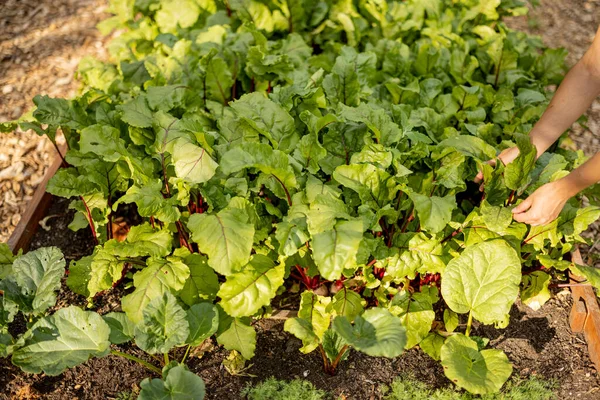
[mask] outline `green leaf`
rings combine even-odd
[[[551,298],[551,294],[549,290],[548,286],[551,281],[551,276],[543,271],[535,271],[531,273],[523,276],[522,280],[523,284],[523,288],[521,292],[521,301],[534,310],[538,310]]]
[[[59,310],[51,316],[40,319],[27,331],[12,356],[12,363],[27,372],[38,374],[43,372],[51,376],[59,375],[65,370],[82,363],[93,357],[102,357],[108,354],[110,349],[110,328],[96,312],[86,312],[75,306],[71,306]]]
[[[197,243],[200,251],[208,255],[208,265],[219,273],[227,276],[240,270],[249,261],[254,237],[254,226],[248,222],[248,215],[242,209],[228,208],[213,215],[205,214],[194,214],[189,218],[188,227],[192,234],[192,240]]]
[[[330,312],[334,312],[336,316],[341,316],[345,317],[350,321],[354,321],[357,316],[363,313],[364,309],[364,302],[360,295],[344,286],[338,293],[336,293],[327,309]]]
[[[458,316],[456,313],[449,309],[445,309],[443,314],[444,326],[446,331],[448,332],[452,332],[458,327],[459,321]]]
[[[5,278],[12,273],[12,264],[16,258],[10,248],[7,243],[0,243],[0,280]]]
[[[0,289],[4,290],[4,298],[18,305],[20,311],[29,315],[43,315],[47,309],[55,305],[58,291],[61,285],[61,279],[65,272],[65,260],[61,251],[56,246],[38,249],[18,257],[14,262],[12,267],[13,271],[8,277],[0,281]]]
[[[124,195],[117,200],[113,206],[113,210],[117,208],[119,204],[124,203],[126,204],[135,203],[139,214],[144,217],[153,217],[163,222],[168,223],[174,222],[179,220],[181,214],[177,206],[177,199],[174,197],[165,199],[161,192],[163,184],[158,180],[141,187],[135,185],[130,187]]]
[[[430,296],[426,293],[417,292],[411,295],[408,291],[403,290],[394,296],[391,304],[392,312],[399,317],[403,325],[406,329],[406,336],[407,340],[405,348],[409,349],[420,343],[428,334],[431,329],[432,324],[435,319],[435,314]]]
[[[290,191],[297,186],[296,176],[289,162],[289,157],[281,151],[272,149],[270,145],[259,143],[244,143],[230,150],[224,154],[220,161],[220,168],[224,174],[229,175],[244,169],[255,168],[265,174],[268,180],[269,187],[279,198],[286,199],[287,197],[285,191]]]
[[[231,104],[231,107],[239,118],[260,134],[266,137],[271,143],[274,149],[278,149],[287,153],[293,151],[299,139],[294,126],[294,120],[284,108],[264,96],[260,93],[254,93],[246,94]]]
[[[76,168],[63,168],[58,170],[48,183],[47,192],[56,196],[68,198],[73,197],[77,197],[90,194],[99,191],[99,187],[88,179],[88,177],[78,172]]]
[[[333,173],[333,178],[341,184],[357,192],[364,203],[370,206],[374,209],[379,209],[388,201],[394,198],[396,192],[395,183],[391,177],[385,170],[378,168],[371,164],[354,164],[352,165],[342,165],[337,167]]]
[[[135,326],[125,313],[119,312],[111,312],[102,316],[102,317],[109,327],[110,331],[109,339],[112,344],[122,344],[130,341],[134,338]]]
[[[285,263],[277,264],[267,256],[256,254],[251,259],[249,263],[239,272],[229,275],[226,280],[221,286],[217,296],[221,298],[220,305],[229,315],[235,317],[252,316],[262,307],[268,305],[283,283],[285,271]]]
[[[397,124],[393,122],[389,114],[383,109],[362,103],[356,108],[341,106],[341,116],[349,121],[360,122],[364,123],[373,134],[376,142],[386,146],[391,146],[402,138],[403,133]]]
[[[151,78],[144,64],[144,61],[138,61],[129,63],[122,61],[120,64],[120,68],[122,73],[125,80],[129,81],[134,84],[140,86],[142,85]]]
[[[205,395],[205,385],[203,380],[194,373],[187,370],[185,366],[181,365],[177,365],[169,369],[164,380],[145,378],[140,384],[141,390],[137,400],[203,400]]]
[[[186,280],[184,287],[180,291],[179,295],[183,302],[191,306],[203,300],[213,301],[215,299],[220,286],[217,275],[209,265],[205,256],[198,254],[191,254],[183,260],[189,268],[190,272],[190,278]]]
[[[529,175],[535,165],[537,151],[535,146],[531,142],[529,136],[520,134],[515,134],[515,138],[519,149],[519,154],[516,159],[507,165],[506,166],[504,174],[506,186],[510,189],[514,190],[518,190],[529,183]]]
[[[133,281],[135,288],[133,292],[123,297],[121,302],[123,310],[132,321],[136,324],[143,320],[143,311],[148,303],[155,299],[163,296],[165,292],[170,291],[177,292],[183,288],[190,275],[190,271],[187,265],[178,257],[168,257],[165,259],[149,259],[145,268],[135,273],[133,277]]]
[[[89,120],[87,114],[77,102],[59,98],[51,98],[47,96],[42,96],[38,95],[34,97],[33,101],[37,108],[33,113],[33,117],[38,121],[44,124],[59,126],[80,130],[89,125]]]
[[[120,158],[128,155],[124,140],[120,138],[120,134],[119,130],[113,127],[104,125],[91,125],[82,130],[79,143],[81,154],[92,153],[99,156],[105,161],[110,162],[117,162]]]
[[[121,257],[126,257],[130,258],[147,256],[156,257],[166,257],[172,250],[173,235],[166,229],[155,229],[147,222],[140,225],[132,226],[127,234],[125,241],[119,242],[115,240],[111,240],[105,243],[104,248],[110,251],[114,256]]]
[[[432,196],[428,196],[416,193],[407,193],[413,202],[413,203],[421,224],[421,228],[426,231],[432,233],[436,233],[442,231],[451,220],[453,210],[457,207],[454,195],[448,195],[444,197]]]
[[[284,324],[284,330],[290,333],[302,341],[303,345],[300,349],[301,352],[305,354],[309,353],[316,349],[320,343],[320,339],[314,331],[313,326],[309,320],[296,317],[287,319]]]
[[[461,387],[474,394],[486,394],[498,392],[512,373],[512,366],[507,357],[501,350],[491,349],[479,351],[477,343],[469,338],[461,334],[455,334],[447,339],[442,347],[440,355],[442,364],[446,376],[456,384]]]
[[[195,184],[200,184],[209,181],[215,174],[218,165],[203,148],[194,144],[188,142],[183,139],[178,139],[174,142],[173,153],[173,162],[177,177],[181,178],[188,182]]]
[[[518,295],[521,278],[521,265],[520,258],[512,247],[505,241],[500,239],[469,245],[460,256],[450,261],[442,275],[442,296],[450,308],[457,313],[473,312],[473,317],[485,324],[489,324],[503,321]]]
[[[141,95],[136,97],[126,104],[117,106],[117,110],[121,111],[122,113],[121,119],[128,124],[134,127],[141,128],[148,128],[152,126],[153,119],[152,116],[152,112],[149,106],[145,95]]]
[[[399,318],[393,315],[385,309],[381,308],[373,308],[364,312],[362,316],[356,317],[354,327],[346,317],[336,317],[333,322],[333,328],[344,340],[348,344],[358,350],[368,355],[375,357],[384,357],[393,358],[399,356],[403,351],[407,342],[406,330],[402,325]]]
[[[153,299],[143,308],[143,320],[135,326],[135,341],[136,345],[146,352],[151,354],[162,353],[168,353],[173,347],[184,344],[190,333],[186,312],[178,304],[176,299],[170,292],[166,291],[162,296]]]
[[[152,86],[147,88],[147,102],[151,109],[156,110],[168,111],[183,104],[186,87],[182,85],[169,85],[165,86]]]
[[[233,318],[229,327],[219,335],[217,337],[217,342],[222,345],[228,350],[234,350],[239,352],[244,358],[248,360],[254,357],[256,346],[256,332],[252,326],[244,322],[244,320],[239,318]]]
[[[235,83],[230,69],[225,60],[217,56],[217,50],[213,50],[201,59],[200,63],[204,69],[206,77],[204,83],[204,92],[205,100],[213,100],[226,105],[231,96],[232,87]]]
[[[436,333],[431,332],[419,343],[419,347],[428,355],[434,360],[439,361],[440,357],[441,349],[444,343],[445,339],[444,337]]]
[[[450,147],[455,149],[464,155],[478,159],[482,161],[487,161],[496,157],[496,150],[490,145],[486,143],[480,138],[467,135],[459,135],[446,139],[439,143],[438,147],[442,150],[445,148]]]
[[[321,275],[328,280],[335,280],[340,278],[343,271],[356,268],[356,256],[362,237],[363,228],[361,220],[354,220],[350,221],[338,221],[332,230],[323,232],[315,235],[311,241],[311,245],[313,253],[313,258],[318,268]]]
[[[199,346],[202,342],[210,337],[217,331],[219,324],[219,317],[218,312],[215,306],[209,303],[193,304],[187,311],[187,320],[189,324],[189,336],[185,342],[193,346]]]

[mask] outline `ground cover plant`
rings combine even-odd
[[[513,370],[504,352],[487,348],[487,339],[471,335],[473,321],[503,327],[509,323],[508,311],[518,297],[532,307],[540,307],[550,296],[550,287],[571,271],[599,287],[600,277],[594,268],[572,264],[569,256],[587,226],[600,216],[595,187],[569,202],[557,221],[541,228],[513,222],[510,208],[541,185],[561,177],[585,160],[583,154],[557,146],[537,160],[527,134],[548,103],[547,87],[558,84],[564,72],[564,51],[545,48],[539,39],[508,29],[500,18],[526,11],[521,1],[346,1],[328,2],[116,0],[110,3],[114,16],[99,25],[104,32],[121,31],[109,45],[111,62],[85,59],[78,70],[86,89],[74,100],[37,96],[33,113],[1,129],[32,129],[56,142],[57,131],[65,136],[69,149],[47,190],[55,195],[74,199],[72,229],[90,229],[97,244],[93,254],[69,263],[67,287],[88,299],[90,312],[73,306],[51,313],[66,265],[59,250],[51,247],[15,257],[5,245],[0,262],[0,353],[25,371],[55,375],[90,358],[111,354],[135,360],[163,378],[143,381],[140,398],[153,398],[177,391],[204,392],[201,379],[185,369],[186,358],[210,336],[233,353],[230,369],[254,357],[256,336],[251,320],[271,313],[271,299],[299,283],[303,291],[297,317],[286,321],[285,329],[303,341],[302,352],[320,352],[326,372],[333,374],[352,348],[372,356],[395,357],[416,345],[442,364],[447,378],[473,394],[497,393]],[[126,205],[133,205],[144,222],[130,228],[127,238],[113,237],[113,218]],[[94,312],[94,299],[117,286],[128,288],[119,310],[101,316]],[[508,166],[487,164],[501,149],[517,144],[522,154]],[[110,347],[130,342],[152,356],[153,364]],[[21,336],[10,329],[17,314],[29,323]],[[186,345],[185,356],[173,362],[171,350]],[[483,192],[472,180],[480,169],[484,175]]]

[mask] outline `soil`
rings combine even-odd
[[[302,344],[283,330],[283,321],[266,319],[255,322],[258,340],[256,354],[251,366],[239,376],[232,376],[224,369],[222,362],[228,355],[227,350],[208,344],[200,358],[194,356],[188,361],[189,368],[204,379],[207,387],[207,399],[238,399],[243,388],[272,376],[281,379],[301,378],[310,381],[317,387],[353,400],[382,399],[381,386],[389,384],[401,373],[411,373],[418,379],[437,387],[450,385],[438,363],[418,349],[412,349],[395,359],[373,358],[354,351],[340,366],[336,376],[325,375],[318,352],[303,356],[298,350]],[[489,326],[474,327],[474,334],[490,338],[492,346],[504,350],[514,364],[514,375],[522,377],[533,375],[558,381],[557,398],[573,397],[586,400],[597,399],[600,395],[600,379],[589,359],[585,342],[582,334],[573,334],[568,325],[568,314],[572,303],[567,291],[558,294],[537,312],[517,303],[511,313],[511,323],[507,329],[499,330]],[[90,399],[115,398],[122,393],[138,392],[140,381],[153,375],[136,363],[112,355],[99,359],[93,359],[56,377],[24,374],[6,359],[0,359],[0,399]],[[46,220],[50,230],[40,229],[33,238],[31,249],[53,245],[61,247],[67,260],[77,259],[93,251],[92,237],[88,229],[73,233],[67,226],[73,213],[68,208],[69,200],[54,199],[48,214],[57,216]],[[124,289],[118,287],[97,298],[93,309],[103,314],[120,309],[119,299],[126,293]],[[73,304],[84,307],[86,302],[83,297],[73,294],[64,285],[59,295],[58,308]],[[153,362],[151,358],[131,345],[113,347]],[[170,354],[174,358],[181,358],[183,349],[179,349]],[[23,329],[23,323],[18,323],[16,329]],[[290,302],[282,299],[282,305]]]

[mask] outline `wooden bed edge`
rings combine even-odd
[[[586,340],[591,361],[594,363],[597,371],[600,371],[600,308],[596,294],[591,286],[573,286],[570,288],[573,298],[573,304],[569,318],[570,327],[573,332],[583,332]],[[577,248],[572,254],[574,262],[581,265],[585,265],[580,252]],[[572,282],[581,282],[583,279],[572,275],[570,277]]]
[[[35,190],[33,196],[19,222],[7,242],[10,248],[15,254],[22,249],[24,253],[28,250],[34,235],[37,231],[39,227],[39,222],[43,219],[49,208],[53,196],[46,192],[46,188],[49,181],[55,174],[62,165],[62,158],[56,155],[52,163],[46,172],[42,181]],[[62,154],[66,153],[67,148],[66,144],[58,146]]]

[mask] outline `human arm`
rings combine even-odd
[[[568,72],[542,116],[530,132],[530,137],[537,150],[537,157],[541,156],[587,109],[600,93],[600,27],[592,44],[580,61]],[[498,158],[506,165],[514,160],[519,154],[518,148],[512,147],[501,152]],[[483,177],[481,173],[477,176],[476,181],[480,181]]]

